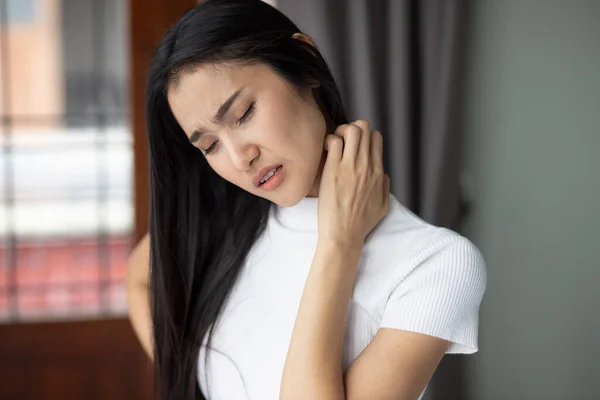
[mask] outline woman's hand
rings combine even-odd
[[[282,375],[280,399],[345,399],[342,363],[343,342],[347,313],[365,238],[389,210],[389,177],[383,173],[382,160],[382,137],[379,132],[371,130],[367,121],[357,121],[351,124],[339,126],[334,133],[326,138],[325,145],[328,152],[320,180],[318,204],[318,242],[308,276],[303,291]]]
[[[328,152],[319,187],[318,214],[318,231],[319,239],[353,247],[362,247],[365,239],[371,231],[388,212],[390,183],[388,175],[384,173],[382,159],[382,136],[380,132],[371,129],[367,121],[359,120],[349,124],[340,125],[333,134],[328,135],[325,142],[325,148]]]

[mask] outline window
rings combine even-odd
[[[130,246],[130,234],[133,228],[132,158],[132,137],[129,125],[127,23],[127,1],[120,0],[0,0],[0,252],[0,321],[11,321],[55,318],[92,317],[124,313],[126,309],[125,268]]]
[[[8,25],[12,24],[27,23],[33,23],[38,15],[37,13],[39,4],[38,3],[39,0],[7,0],[4,7],[6,18]]]

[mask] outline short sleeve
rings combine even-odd
[[[415,332],[441,338],[453,342],[447,353],[455,353],[470,354],[478,351],[478,332],[480,304],[487,285],[487,273],[484,260],[479,250],[469,240],[447,229],[439,228],[416,248],[410,261],[415,266],[398,285],[391,294],[386,304],[380,327],[392,328]]]

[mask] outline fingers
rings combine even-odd
[[[356,156],[356,160],[359,165],[369,166],[371,139],[371,129],[368,121],[364,120],[357,120],[351,124],[358,126],[361,130],[360,140],[358,152]]]
[[[360,142],[362,134],[362,129],[357,125],[351,123],[349,124],[345,124],[338,126],[334,133],[338,137],[342,138],[344,147],[343,151],[342,160],[355,160],[359,150]]]
[[[330,163],[332,162],[339,163],[342,158],[344,144],[343,139],[333,134],[328,134],[325,140],[324,146],[327,151],[326,163]]]
[[[326,144],[340,137],[341,146],[338,146],[338,151],[341,147],[341,154],[336,153],[335,160],[349,160],[353,165],[360,164],[358,165],[370,166],[372,170],[383,172],[383,138],[380,132],[376,130],[371,130],[368,121],[364,120],[358,120],[351,123],[340,125],[335,131],[333,135],[327,135]]]
[[[371,133],[370,145],[371,167],[374,169],[380,167],[383,171],[383,138],[381,133],[374,129]]]

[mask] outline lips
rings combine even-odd
[[[268,172],[281,166],[281,164],[273,164],[275,165],[271,165],[261,168],[252,180],[252,182],[255,187],[259,187],[260,186],[260,182]]]

